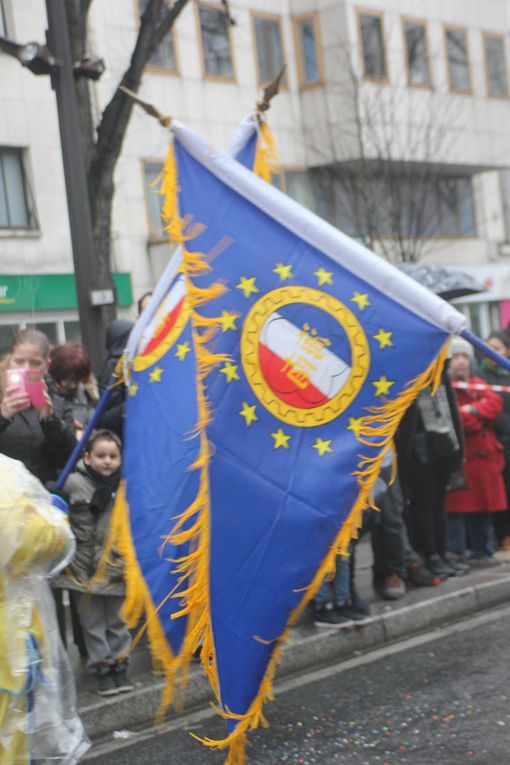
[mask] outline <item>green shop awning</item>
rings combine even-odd
[[[76,283],[74,274],[39,274],[35,275],[0,275],[0,312],[29,311],[40,311],[77,309]],[[133,301],[131,278],[131,273],[115,272],[112,277],[117,291],[117,305],[122,306],[130,306]]]

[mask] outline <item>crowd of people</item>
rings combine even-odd
[[[510,389],[510,373],[486,356],[477,364],[472,345],[458,336],[451,343],[450,358],[445,367],[441,383],[433,396],[431,389],[423,391],[406,413],[396,434],[393,454],[389,452],[375,487],[373,502],[378,511],[371,508],[365,512],[360,538],[370,531],[373,560],[373,588],[382,599],[395,600],[404,597],[409,587],[436,587],[449,578],[466,574],[472,566],[490,565],[499,550],[507,554],[510,550]],[[360,598],[355,586],[355,541],[349,560],[339,559],[334,578],[323,583],[314,602],[314,623],[319,627],[340,629],[369,622],[369,606]],[[489,346],[506,358],[510,358],[510,335],[503,331],[493,331],[486,341]],[[392,478],[392,466],[396,463],[398,473]]]
[[[373,506],[365,512],[360,538],[369,533],[373,557],[373,589],[381,599],[401,599],[409,587],[435,587],[448,578],[465,574],[472,566],[492,559],[497,548],[510,551],[510,514],[507,497],[510,493],[510,392],[498,388],[510,382],[510,374],[488,358],[477,364],[471,346],[459,337],[451,342],[451,356],[434,396],[431,389],[422,392],[403,418],[374,489]],[[123,386],[116,386],[105,411],[101,415],[73,472],[60,489],[69,504],[69,519],[77,547],[67,566],[51,582],[62,641],[66,644],[69,625],[79,652],[96,678],[98,694],[109,696],[131,690],[127,663],[130,635],[120,616],[125,592],[122,563],[114,551],[105,565],[103,553],[107,542],[110,516],[120,479],[124,398]],[[51,346],[46,336],[36,329],[24,329],[15,336],[10,352],[0,366],[0,454],[18,461],[47,488],[53,489],[59,474],[93,414],[102,389],[107,386],[133,325],[128,320],[114,321],[107,332],[108,357],[103,373],[96,381],[86,349],[79,342]],[[359,540],[354,540],[348,558],[338,558],[335,576],[323,582],[313,604],[313,621],[317,627],[341,628],[368,623],[371,610],[356,590],[356,548]],[[12,374],[12,370],[28,370],[32,379],[40,380],[41,395],[34,400]],[[503,332],[493,332],[487,342],[502,355],[510,356],[510,337]]]

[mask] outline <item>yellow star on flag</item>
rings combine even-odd
[[[281,281],[292,278],[293,277],[291,264],[285,265],[280,262],[278,262],[276,267],[273,270],[273,272],[279,275]]]
[[[247,298],[253,293],[259,292],[259,290],[255,284],[255,277],[247,278],[244,276],[242,276],[240,282],[236,287],[237,288],[243,291],[245,298]]]
[[[388,393],[391,386],[394,385],[394,381],[388,380],[384,374],[377,380],[371,382],[375,387],[376,391],[375,395],[378,396],[385,395]]]
[[[327,440],[324,440],[317,436],[316,442],[313,444],[313,448],[317,450],[318,454],[322,457],[325,453],[333,451],[331,447],[331,439]]]
[[[282,447],[288,450],[289,446],[288,442],[291,436],[284,433],[281,427],[275,432],[270,434],[274,440],[274,449]]]
[[[247,426],[250,426],[252,422],[258,420],[258,418],[255,413],[256,405],[252,405],[250,406],[247,402],[243,402],[243,409],[238,413],[245,418],[245,422]]]
[[[377,334],[372,337],[379,342],[380,350],[386,347],[393,346],[393,343],[391,339],[393,333],[390,331],[386,331],[380,328]]]
[[[370,305],[371,305],[368,299],[368,294],[364,293],[362,294],[354,290],[353,297],[351,298],[351,302],[355,302],[358,307],[361,311]]]
[[[362,418],[357,418],[349,417],[349,424],[347,429],[353,432],[356,436],[360,435],[362,427]]]
[[[164,369],[163,368],[158,366],[149,374],[149,379],[151,383],[154,382],[161,382],[161,376],[164,371]]]
[[[135,396],[139,388],[139,385],[135,383],[134,383],[130,385],[129,390],[129,395],[131,396]]]
[[[188,341],[185,342],[177,345],[177,349],[175,355],[180,361],[184,360],[186,356],[191,350],[190,346]]]
[[[225,374],[228,384],[233,380],[240,380],[237,370],[238,370],[238,365],[234,365],[228,360],[220,370],[221,373]]]
[[[328,272],[322,267],[313,273],[318,279],[318,286],[321,286],[325,284],[333,285],[333,281],[332,277],[334,272]]]
[[[235,323],[239,315],[239,314],[233,312],[231,313],[224,310],[220,318],[221,328],[222,326],[222,332],[226,332],[228,330],[236,330],[237,328]]]

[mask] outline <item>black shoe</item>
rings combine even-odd
[[[427,566],[432,573],[436,576],[440,577],[440,579],[445,580],[451,576],[455,576],[454,570],[437,554],[433,554],[426,559]]]
[[[366,611],[363,613],[357,609],[352,605],[337,606],[335,609],[337,614],[352,621],[356,627],[364,626],[372,621],[372,618],[369,614],[369,609],[365,603]]]
[[[120,692],[116,682],[116,677],[113,668],[103,673],[99,672],[96,674],[97,684],[97,691],[100,696],[111,696],[116,695]]]
[[[451,575],[460,576],[468,573],[470,569],[469,564],[457,560],[450,556],[451,555],[446,554],[443,559],[448,566],[455,572]]]
[[[438,586],[441,582],[441,577],[434,575],[423,563],[414,563],[407,567],[407,582],[412,585],[417,587],[432,586]]]
[[[330,605],[315,609],[314,616],[314,625],[320,628],[341,629],[353,626],[353,619],[342,615],[339,610],[334,608]]]
[[[115,665],[114,670],[114,682],[118,693],[131,691],[135,688],[128,677],[127,672],[127,667],[125,662]]]

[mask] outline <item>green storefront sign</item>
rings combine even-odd
[[[0,275],[0,313],[10,312],[64,310],[77,309],[77,300],[75,278],[74,274],[41,274],[39,275]],[[130,306],[133,301],[131,279],[130,273],[114,273],[113,278],[117,295],[117,306]]]

